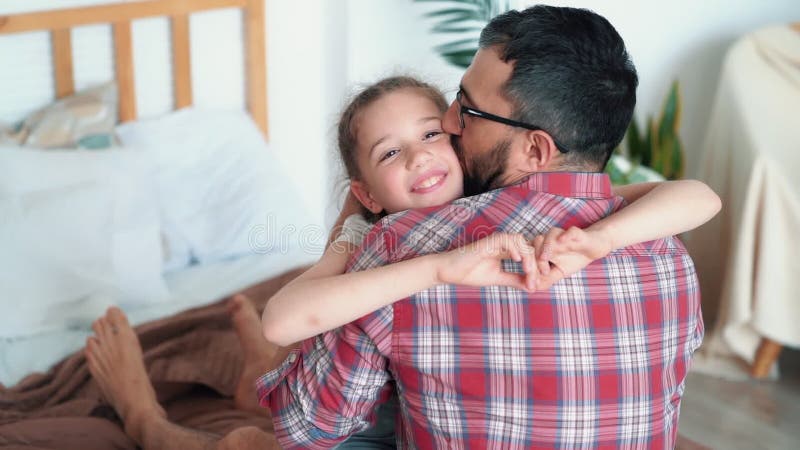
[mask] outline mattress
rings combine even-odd
[[[261,281],[297,267],[313,263],[320,255],[298,246],[284,251],[265,254],[252,254],[235,259],[194,266],[164,275],[171,295],[168,301],[125,310],[132,324],[136,325],[165,317],[190,308],[206,305]],[[86,338],[92,334],[90,322],[75,323],[67,330],[50,332],[19,338],[7,338],[0,340],[0,383],[11,387],[29,373],[45,371],[60,360],[84,346]],[[104,311],[106,305],[98,305],[98,316]]]

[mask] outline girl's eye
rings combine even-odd
[[[397,149],[391,149],[387,151],[387,152],[383,154],[379,160],[379,161],[383,161],[388,159],[392,157],[400,151]]]
[[[424,138],[426,140],[430,139],[442,134],[442,131],[436,130],[438,131],[430,131],[425,133]]]

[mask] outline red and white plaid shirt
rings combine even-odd
[[[276,369],[258,380],[260,404],[271,407],[277,437],[285,448],[328,448],[369,424],[377,403],[384,402],[393,383],[399,394],[401,414],[398,432],[402,447],[423,449],[624,448],[674,448],[680,401],[691,356],[701,343],[703,333],[698,286],[692,261],[679,240],[670,237],[618,250],[544,292],[529,293],[504,287],[437,286],[392,304],[341,328],[307,340]],[[622,207],[622,198],[612,196],[608,177],[600,173],[539,173],[518,184],[434,208],[408,211],[388,216],[373,228],[348,270],[363,270],[459,246],[497,231],[522,233],[531,238],[553,227],[587,226]]]

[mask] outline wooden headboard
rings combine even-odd
[[[71,35],[71,27],[94,24],[112,23],[115,58],[115,76],[119,90],[119,117],[122,122],[135,120],[137,116],[131,31],[131,21],[137,19],[162,16],[170,17],[173,62],[174,108],[178,109],[192,104],[190,45],[190,26],[189,15],[194,12],[225,8],[241,8],[243,17],[246,70],[246,95],[247,107],[255,122],[267,138],[266,44],[265,40],[264,7],[265,0],[148,0],[141,1],[0,16],[0,35],[20,32],[49,31],[51,36],[55,91],[58,98],[74,93]]]

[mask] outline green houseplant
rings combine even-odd
[[[667,179],[672,180],[682,178],[684,171],[683,147],[679,135],[681,100],[677,79],[672,84],[657,121],[652,117],[647,118],[644,132],[641,132],[635,118],[631,122],[623,140],[624,147],[619,145],[606,168],[614,184],[620,184]]]
[[[480,32],[493,17],[510,9],[509,0],[413,0],[418,3],[431,3],[439,5],[423,15],[423,16],[436,22],[431,28],[431,32],[453,36],[455,39],[434,48],[446,61],[455,66],[466,69],[469,65],[478,49],[478,39]]]
[[[633,118],[621,146],[616,149],[606,168],[614,184],[625,184],[636,182],[681,178],[684,170],[683,150],[678,131],[680,123],[681,101],[678,82],[674,81],[664,103],[658,121],[648,116],[643,133]],[[435,4],[436,8],[430,8],[423,16],[434,22],[431,32],[451,36],[452,40],[436,46],[434,50],[449,63],[460,68],[468,67],[478,49],[478,36],[484,26],[496,15],[509,10],[509,0],[413,0],[417,3]]]

